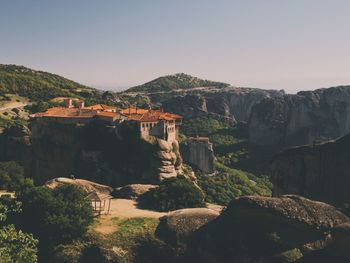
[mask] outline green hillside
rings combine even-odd
[[[35,101],[43,100],[46,101],[55,97],[62,96],[77,96],[90,97],[92,93],[96,93],[96,90],[85,86],[57,75],[45,72],[30,69],[23,66],[11,65],[4,65],[0,64],[0,95],[9,93],[12,94],[17,94]]]
[[[141,85],[130,88],[125,92],[151,92],[170,91],[178,89],[189,89],[199,87],[212,87],[221,88],[228,87],[230,84],[219,82],[215,82],[213,81],[200,79],[196,77],[182,73],[160,77],[156,79]]]

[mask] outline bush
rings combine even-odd
[[[25,106],[25,109],[31,113],[45,112],[48,108],[57,107],[62,106],[62,103],[56,102],[52,102],[38,101],[38,102]]]
[[[17,108],[13,108],[12,111],[13,112],[17,114],[19,114],[20,110]]]
[[[27,178],[24,177],[24,171],[22,167],[15,162],[0,162],[0,189],[10,191],[18,191],[24,187],[26,185],[32,185],[33,183],[31,179]]]
[[[233,199],[241,196],[250,195],[258,195],[271,196],[271,183],[266,179],[257,177],[251,174],[238,170],[227,167],[220,163],[216,162],[217,175],[211,176],[203,176],[199,177],[198,181],[200,186],[206,194],[206,201],[212,203],[216,203],[222,205],[226,205]]]
[[[17,262],[19,263],[23,262],[32,263],[37,262],[37,240],[30,234],[25,233],[21,231],[17,231],[13,225],[8,225],[0,229],[0,254],[2,263],[10,263]]]
[[[14,214],[20,212],[20,203],[14,201],[11,206],[7,206],[2,200],[0,203],[0,222],[2,226],[0,229],[0,262],[5,263],[19,262],[17,263],[25,262],[32,263],[37,262],[37,245],[38,241],[34,238],[32,234],[25,233],[20,230],[17,230],[13,224],[7,224],[7,216],[10,212]]]
[[[160,183],[159,187],[150,190],[140,197],[139,202],[139,206],[145,208],[151,209],[159,211],[168,211],[180,209],[184,208],[203,207],[205,206],[204,195],[202,191],[196,186],[191,182],[184,177],[180,175],[179,177],[167,179]]]
[[[225,128],[227,125],[211,117],[199,117],[188,120],[186,120],[183,124],[181,129],[182,133],[186,135],[187,136],[208,136],[213,133],[216,132],[221,129]]]
[[[93,221],[93,213],[91,204],[85,197],[84,193],[79,187],[70,185],[59,186],[52,190],[46,187],[34,187],[19,195],[19,199],[23,204],[22,209],[21,222],[26,230],[34,234],[40,241],[38,250],[42,253],[48,249],[52,249],[55,245],[68,243],[80,238],[85,234],[89,226]]]

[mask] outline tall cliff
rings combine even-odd
[[[69,177],[72,173],[77,178],[83,178],[114,186],[140,182],[156,182],[164,178],[175,176],[181,171],[182,160],[177,142],[172,144],[155,138],[151,141],[143,141],[131,126],[123,125],[117,129],[105,126],[97,123],[86,126],[66,125],[33,121],[29,129],[23,126],[13,127],[0,136],[0,160],[14,160],[23,165],[27,174],[34,178],[36,182],[41,183],[56,177]]]
[[[274,185],[273,192],[274,195],[289,194],[297,194],[318,200],[324,201],[335,204],[349,203],[350,197],[350,135],[346,135],[338,140],[320,144],[304,146],[287,149],[275,157],[271,163],[271,179]]]
[[[188,145],[189,156],[188,161],[202,171],[206,173],[210,173],[214,172],[214,162],[215,158],[212,144],[207,137],[202,137],[198,138],[190,138],[187,143]]]
[[[233,122],[244,122],[248,121],[252,109],[255,104],[266,98],[282,97],[284,93],[283,91],[254,89],[246,88],[239,88],[229,87],[221,90],[213,90],[211,89],[188,93],[189,92],[176,93],[173,97],[163,101],[161,101],[163,106],[167,111],[174,112],[183,116],[186,118],[190,118],[207,115],[220,119]]]
[[[286,95],[273,98],[267,98],[258,103],[253,107],[251,115],[249,119],[249,136],[250,142],[260,145],[278,145],[293,146],[306,144],[329,139],[334,139],[350,132],[350,86],[341,86],[327,89],[321,89],[313,91],[306,91],[300,92],[295,95]]]

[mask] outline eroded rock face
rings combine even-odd
[[[280,197],[249,196],[240,198],[231,202],[227,209],[227,214],[237,218],[241,217],[242,219],[248,216],[251,217],[254,215],[257,217],[268,217],[268,220],[274,221],[275,220],[282,224],[287,224],[291,221],[293,221],[293,227],[299,228],[311,228],[316,232],[321,231],[322,233],[329,230],[335,226],[348,221],[348,217],[339,211],[334,207],[326,203],[315,201],[296,195],[284,195]]]
[[[7,130],[2,134],[0,136],[0,160],[8,161],[15,160],[21,165],[26,167],[30,167],[32,163],[33,153],[31,142],[31,132],[28,127],[21,125],[16,125]]]
[[[326,139],[334,139],[350,132],[350,86],[342,87],[344,86],[312,91],[308,91],[300,92],[295,95],[286,95],[262,100],[253,107],[249,120],[249,136],[252,143],[260,145],[274,145],[279,144],[289,146],[308,144],[317,141],[322,141]]]
[[[175,141],[171,143],[161,139],[157,139],[157,141],[159,149],[157,153],[157,155],[159,158],[158,175],[158,179],[161,180],[177,176],[179,171],[182,167],[182,159],[179,150],[179,145],[177,141]]]
[[[172,244],[176,244],[178,245],[185,244],[190,236],[192,234],[199,228],[219,216],[219,212],[211,209],[205,208],[188,208],[174,211],[169,213],[165,216],[160,219],[160,223],[157,228],[156,233],[157,237],[166,241]]]
[[[205,137],[201,137],[199,138],[189,138],[188,143],[187,141],[188,146],[189,158],[188,158],[190,163],[198,168],[202,171],[207,173],[211,173],[214,172],[214,162],[215,158],[212,143],[210,143],[209,138]]]
[[[233,124],[237,122],[244,122],[248,121],[252,109],[255,104],[266,98],[283,96],[284,91],[266,90],[243,88],[231,88],[213,91],[203,91],[198,94],[187,94],[184,90],[184,93],[175,95],[172,98],[162,101],[162,104],[167,111],[173,112],[181,115],[188,119],[200,116],[209,116]]]
[[[333,232],[332,235],[334,239],[334,249],[337,254],[340,255],[348,260],[350,260],[350,222],[346,222],[348,223],[341,224],[334,228],[332,232]]]
[[[350,153],[349,149],[350,145],[350,135],[346,135],[336,141],[332,141],[325,143],[314,145],[304,146],[288,149],[275,156],[270,166],[270,173],[273,186],[273,194],[277,196],[283,194],[299,194],[314,199],[336,204],[342,204],[347,203],[350,199],[350,194],[349,190],[350,186],[349,176],[350,166]]]
[[[77,178],[82,178],[114,187],[134,183],[157,183],[162,179],[176,176],[181,172],[182,160],[177,141],[170,143],[155,138],[151,141],[142,140],[134,128],[126,124],[116,128],[107,126],[97,123],[92,123],[86,126],[60,124],[55,122],[33,121],[30,129],[21,127],[7,131],[0,136],[0,160],[11,160],[19,162],[25,169],[26,174],[40,184],[44,183],[48,180],[59,177],[69,177],[72,173]]]
[[[200,228],[196,231],[189,242],[188,259],[197,258],[198,262],[291,262],[286,260],[285,256],[291,251],[298,252],[298,259],[315,251],[323,250],[327,247],[331,230],[335,227],[349,221],[349,218],[330,205],[320,202],[313,201],[299,196],[288,195],[280,197],[266,197],[252,196],[242,197],[231,202],[227,208],[219,217]]]
[[[99,192],[97,193],[110,194],[113,190],[114,189],[110,187],[105,185],[95,183],[87,180],[79,179],[72,179],[68,178],[60,177],[59,178],[55,178],[45,183],[46,186],[52,189],[56,188],[57,186],[66,185],[75,185],[81,187],[86,193],[90,193],[94,191]]]

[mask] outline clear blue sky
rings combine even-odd
[[[350,83],[350,1],[345,0],[170,0],[31,0],[0,0],[0,64],[18,64],[59,74],[88,85],[103,88],[121,88],[142,83],[162,75],[182,72],[208,79],[228,82],[234,85],[263,88],[284,89],[290,92],[305,89],[312,89]]]

